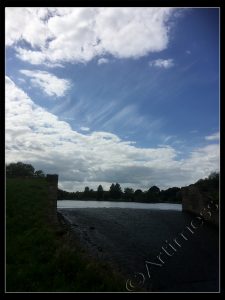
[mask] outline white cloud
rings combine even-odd
[[[217,132],[213,134],[205,137],[206,140],[210,141],[219,140],[220,138],[220,134],[221,133]]]
[[[149,64],[151,66],[157,67],[159,68],[163,68],[167,69],[173,67],[174,65],[173,59],[155,59],[157,60],[150,61]]]
[[[70,190],[81,190],[87,185],[94,188],[101,184],[107,189],[112,182],[117,182],[121,183],[122,187],[130,186],[137,188],[148,189],[151,185],[156,184],[161,188],[165,188],[171,186],[181,186],[195,182],[195,181],[208,175],[212,171],[219,169],[219,144],[212,144],[203,148],[195,149],[188,158],[181,160],[176,159],[177,152],[172,146],[166,146],[154,148],[139,148],[134,146],[132,142],[121,140],[117,135],[107,132],[94,132],[87,135],[81,134],[73,130],[67,122],[61,121],[54,115],[48,112],[34,103],[21,89],[16,86],[10,78],[6,77],[6,162],[22,161],[26,163],[30,163],[37,169],[41,169],[45,172],[50,173],[58,173],[60,187]]]
[[[28,42],[32,47],[38,47],[43,49],[46,43],[47,39],[52,36],[50,32],[47,27],[47,24],[44,23],[38,15],[38,9],[34,8],[34,9],[30,8],[18,7],[8,7],[5,11],[5,16],[6,20],[5,25],[6,30],[5,41],[7,46],[11,46],[21,40]]]
[[[88,127],[81,127],[80,129],[83,131],[90,131],[90,128]]]
[[[52,74],[45,71],[35,70],[20,70],[20,73],[30,78],[32,84],[42,89],[43,92],[50,96],[54,96],[61,97],[65,95],[65,94],[71,86],[71,85],[70,81],[65,79],[59,78]]]
[[[6,10],[6,45],[15,47],[18,57],[33,64],[58,64],[64,62],[87,62],[96,57],[102,56],[106,54],[110,54],[118,58],[138,58],[146,55],[151,52],[158,52],[167,48],[169,42],[170,24],[172,17],[176,18],[175,14],[176,8],[126,7],[113,7],[105,8],[93,7],[81,8],[77,7],[71,8],[31,8],[33,7],[14,8],[8,7]],[[25,41],[30,45],[30,49],[22,45],[20,41]]]
[[[98,61],[98,65],[105,64],[106,64],[110,61],[108,59],[104,58],[100,58]]]

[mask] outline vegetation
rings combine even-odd
[[[104,196],[104,191],[102,185],[99,185],[97,191],[97,200],[102,200]]]
[[[201,179],[195,183],[195,184],[203,195],[210,200],[212,200],[216,203],[218,204],[219,202],[219,173],[215,172],[213,172],[205,179]]]
[[[150,187],[147,191],[143,191],[140,189],[134,190],[129,187],[125,188],[123,192],[119,183],[112,183],[110,187],[109,191],[104,191],[102,185],[99,185],[96,191],[86,186],[83,192],[75,191],[77,192],[70,192],[58,189],[58,200],[86,200],[121,201],[155,203],[163,202],[168,203],[182,203],[181,188],[175,187],[169,188],[165,190],[161,190],[155,185]],[[35,170],[33,166],[29,164],[25,164],[21,162],[13,163],[6,166],[6,175],[8,178],[23,177],[33,177],[40,178],[45,177],[44,171],[40,170]],[[208,197],[214,199],[218,202],[219,200],[219,173],[213,172],[205,179],[201,179],[195,183],[199,187],[200,191]]]
[[[104,191],[100,184],[96,192],[95,191],[86,186],[83,192],[69,192],[58,189],[58,200],[88,200],[119,201],[136,202],[157,203],[161,202],[176,203],[181,203],[180,188],[176,187],[170,188],[169,189],[160,191],[160,190],[157,186],[153,186],[146,191],[142,191],[141,189],[134,190],[128,187],[122,191],[120,184],[116,183],[116,184],[113,183],[110,187],[109,191]]]
[[[6,186],[6,195],[7,199],[6,208],[6,292],[72,292],[87,291],[91,292],[98,291],[125,291],[124,283],[124,279],[114,271],[106,264],[97,262],[89,257],[79,246],[76,241],[69,240],[65,232],[55,224],[51,222],[51,203],[48,199],[48,185],[44,173],[40,170],[36,170],[30,165],[19,162],[7,165],[6,170],[7,179]],[[123,191],[118,183],[111,185],[109,191],[104,191],[102,185],[98,185],[97,192],[86,186],[83,192],[76,192],[70,193],[62,190],[58,190],[58,199],[96,199],[100,200],[152,202],[181,202],[181,189],[177,187],[170,188],[162,191],[156,186],[152,186],[146,192],[140,189],[134,190],[128,187]],[[199,180],[195,184],[206,197],[219,203],[219,173],[212,173],[208,178]]]
[[[6,175],[8,178],[23,177],[45,177],[44,171],[40,170],[35,171],[35,169],[31,164],[27,164],[20,162],[16,162],[18,163],[11,163],[7,165],[6,166]]]
[[[181,188],[175,187],[169,188],[165,190],[161,190],[156,186],[150,187],[147,191],[143,191],[140,189],[134,190],[128,187],[123,191],[118,183],[111,185],[109,191],[104,191],[101,185],[98,187],[97,191],[91,190],[86,186],[84,192],[69,192],[58,189],[58,200],[93,200],[116,201],[134,202],[157,203],[181,203],[182,201]],[[199,189],[206,197],[213,199],[218,203],[219,199],[219,173],[213,172],[207,178],[198,180],[195,184]]]
[[[53,224],[49,218],[51,208],[48,199],[48,186],[45,178],[36,178],[32,177],[25,180],[22,178],[7,178],[6,187],[6,195],[7,199],[6,208],[6,292],[71,292],[88,291],[92,292],[97,291],[121,291],[125,290],[124,285],[125,280],[113,271],[108,265],[94,261],[86,256],[75,240],[73,246],[62,229],[61,230]]]

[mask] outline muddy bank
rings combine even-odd
[[[186,227],[192,221],[193,217],[189,214],[177,211],[149,210],[142,209],[100,208],[84,208],[80,209],[57,209],[70,224],[83,245],[94,255],[113,264],[117,269],[127,276],[127,278],[132,277],[134,273],[139,272],[143,274],[145,278],[144,284],[147,288],[151,287],[155,291],[218,291],[219,263],[219,245],[218,230],[209,226],[204,224],[191,233]],[[148,264],[151,278],[149,279],[146,267],[146,261],[161,264],[161,267]],[[167,248],[169,243],[177,250],[175,251],[168,247],[169,255],[162,251],[162,247]],[[176,245],[172,241],[176,238],[180,246]],[[182,231],[186,239],[181,238]],[[156,257],[160,255],[161,261]]]

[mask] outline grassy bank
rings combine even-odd
[[[124,279],[117,274],[107,265],[95,261],[89,257],[82,250],[76,241],[71,242],[65,233],[52,223],[49,217],[51,208],[48,199],[48,184],[44,178],[38,179],[7,179],[6,186],[6,292],[14,292],[93,292],[116,291],[125,291],[125,284]]]

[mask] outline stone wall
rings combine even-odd
[[[48,183],[48,200],[50,203],[50,205],[51,209],[49,213],[50,213],[50,217],[53,222],[53,223],[57,224],[58,223],[57,214],[57,200],[58,182],[58,175],[56,174],[47,174],[46,177],[46,179]]]
[[[219,226],[219,209],[216,209],[211,203],[210,207],[208,206],[211,200],[211,199],[206,196],[208,195],[203,194],[195,184],[185,187],[181,189],[182,201],[182,210],[185,211],[198,215],[203,214],[205,220],[217,226]],[[209,211],[208,213],[206,212]]]

